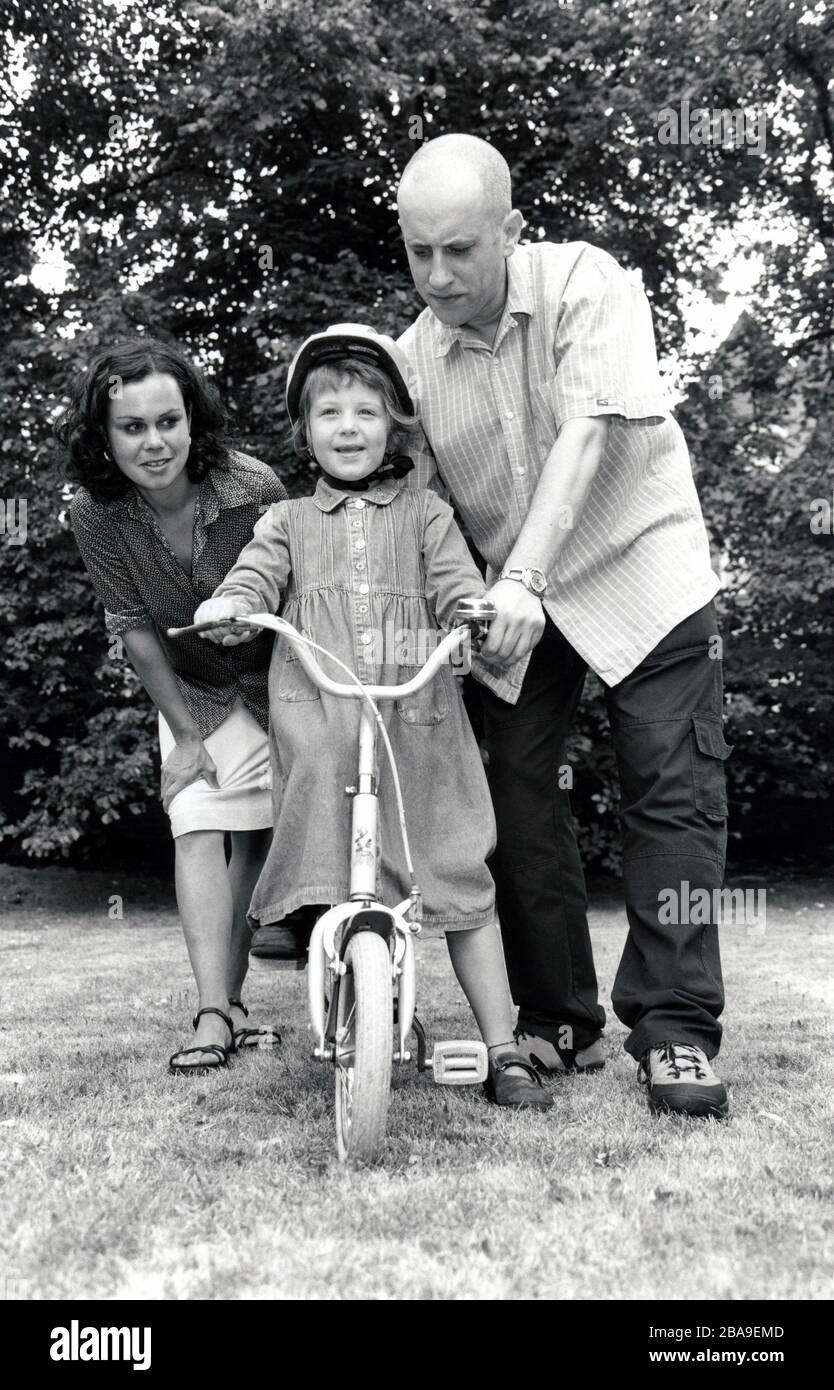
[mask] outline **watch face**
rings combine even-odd
[[[540,569],[531,568],[528,575],[529,587],[533,593],[539,596],[545,592],[547,585],[546,577]]]

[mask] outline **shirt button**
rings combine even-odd
[[[369,585],[364,582],[357,584],[357,589],[360,594],[367,594],[369,591]]]
[[[507,420],[514,420],[515,416],[513,411],[507,411],[506,416]]]
[[[366,504],[363,499],[358,499],[351,504],[352,507],[358,510],[360,510],[364,508]]]
[[[355,560],[355,567],[358,571],[362,571],[365,567],[365,562],[364,558],[359,558]]]
[[[362,644],[366,644],[370,643],[373,639],[372,633],[365,631],[360,636],[360,641]]]
[[[368,611],[368,604],[358,604],[357,607],[357,612],[361,614],[366,614]]]
[[[362,526],[362,523],[360,519],[354,519],[351,523],[352,528],[356,530],[361,530]]]
[[[366,543],[364,539],[360,538],[355,540],[354,545],[354,549],[358,551],[365,549]]]

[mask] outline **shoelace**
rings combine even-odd
[[[696,1079],[705,1079],[707,1074],[694,1045],[682,1044],[673,1044],[668,1042],[661,1045],[660,1049],[649,1049],[661,1053],[660,1064],[669,1070],[676,1080],[686,1071],[694,1071]],[[641,1063],[640,1081],[649,1081],[648,1068]]]

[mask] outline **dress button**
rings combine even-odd
[[[355,540],[354,545],[354,549],[358,551],[365,549],[366,543],[364,539],[360,538]]]
[[[351,505],[358,510],[364,509],[366,504],[364,500],[359,499],[354,502]]]
[[[360,594],[367,594],[369,591],[369,586],[366,582],[362,582],[357,585],[357,589]]]
[[[370,643],[373,639],[372,633],[365,631],[360,636],[360,642],[364,644]]]
[[[513,411],[507,411],[506,416],[507,420],[514,420],[515,416]]]
[[[359,604],[357,607],[357,612],[361,614],[366,614],[368,611],[368,604]]]
[[[362,523],[360,519],[354,519],[351,523],[352,528],[356,530],[361,530],[362,526]]]
[[[527,470],[525,466],[519,466],[517,470],[519,476],[525,475]]]

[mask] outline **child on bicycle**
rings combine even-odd
[[[254,536],[213,596],[197,608],[195,623],[282,609],[282,617],[346,663],[365,684],[402,684],[415,675],[463,599],[481,598],[487,591],[446,503],[432,492],[402,486],[412,461],[398,453],[416,424],[407,360],[392,340],[360,325],[336,325],[307,339],[290,366],[286,402],[299,451],[317,463],[321,473],[313,496],[273,504],[255,527]],[[515,1044],[506,969],[496,918],[493,880],[485,861],[495,845],[495,821],[480,755],[453,671],[446,665],[419,693],[381,705],[404,789],[426,924],[444,927],[453,968],[472,1008],[491,1059],[486,1094],[499,1105],[547,1108],[553,1100]],[[360,703],[323,694],[307,676],[292,647],[278,636],[269,675],[274,821],[272,846],[254,893],[249,917],[257,923],[252,954],[303,959],[316,916],[326,905],[346,900],[350,857],[350,811],[344,790],[354,777]],[[408,881],[396,855],[399,836],[390,770],[380,762],[381,887],[385,901],[398,901],[408,894]],[[209,640],[233,646],[248,635],[219,630],[203,634]]]

